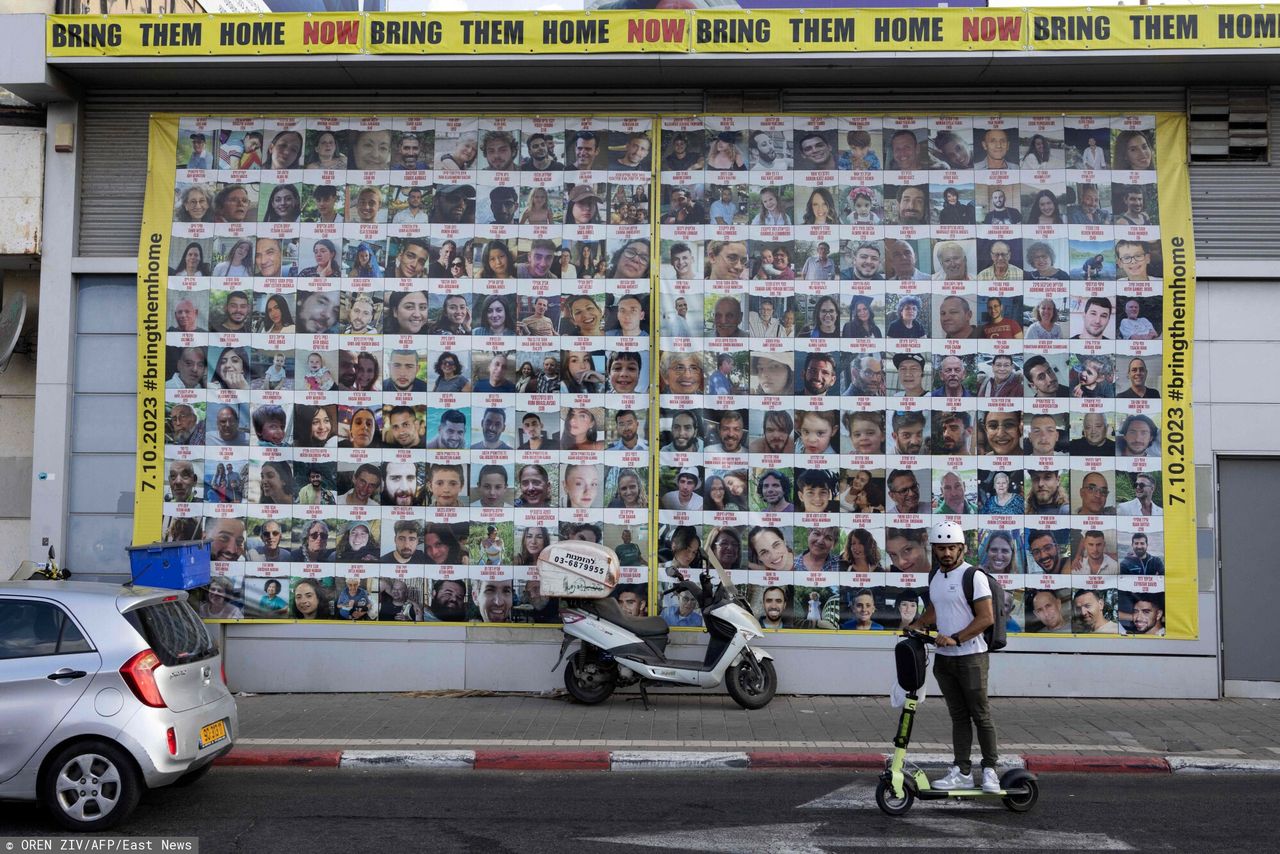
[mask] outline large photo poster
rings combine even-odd
[[[650,213],[652,118],[444,116],[412,117],[181,116],[153,121],[148,221],[164,238],[144,237],[143,327],[164,327],[141,341],[143,360],[164,391],[141,384],[145,425],[163,434],[143,437],[136,542],[210,540],[214,578],[198,609],[208,619],[278,619],[424,622],[557,623],[558,602],[541,595],[535,566],[540,551],[561,538],[589,539],[617,548],[633,598],[647,602],[649,541]]]
[[[1007,592],[1010,632],[1094,636],[1193,637],[1196,625],[1186,412],[1177,402],[1189,374],[1189,210],[1180,117],[1087,115],[1019,116],[695,116],[662,118],[658,231],[661,347],[657,502],[663,614],[673,625],[698,625],[701,615],[669,593],[673,578],[697,572],[706,550],[745,576],[749,597],[768,628],[829,632],[890,630],[910,621],[925,606],[931,560],[926,531],[941,515],[961,522],[969,533],[969,560],[998,577]]]
[[[670,588],[715,559],[734,573],[769,630],[843,634],[892,631],[927,605],[928,526],[944,515],[970,532],[969,560],[996,575],[1008,593],[1009,631],[1059,637],[1196,638],[1198,630],[1189,406],[1194,269],[1183,115],[606,116],[153,116],[139,291],[139,446],[134,541],[209,539],[215,576],[199,607],[206,619],[556,624],[559,604],[539,592],[536,555],[559,538],[588,538],[615,548],[625,571],[617,598],[627,611],[695,631],[701,614]]]

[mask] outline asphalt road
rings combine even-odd
[[[201,852],[478,852],[600,852],[703,851],[814,854],[854,850],[907,849],[934,851],[1001,850],[1071,850],[1272,851],[1280,828],[1280,777],[1259,775],[1095,776],[1056,775],[1044,778],[1040,803],[1030,814],[1016,815],[999,806],[919,804],[901,819],[881,815],[872,802],[875,774],[823,771],[514,773],[510,772],[219,768],[193,788],[149,793],[123,831],[125,835],[198,836]],[[41,812],[27,805],[0,804],[0,837],[57,835]]]

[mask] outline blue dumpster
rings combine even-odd
[[[210,579],[210,544],[202,540],[195,540],[151,544],[127,547],[130,559],[133,584],[163,588],[188,590],[209,585]]]

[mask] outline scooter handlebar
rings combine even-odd
[[[904,627],[902,633],[904,637],[914,638],[928,644],[936,644],[936,638],[928,633]]]
[[[702,595],[702,590],[699,584],[689,579],[682,579],[674,585],[672,592],[684,590],[688,592],[697,600],[701,603]]]

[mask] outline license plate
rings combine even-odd
[[[202,727],[200,733],[200,748],[204,748],[228,738],[227,720],[223,719]]]

